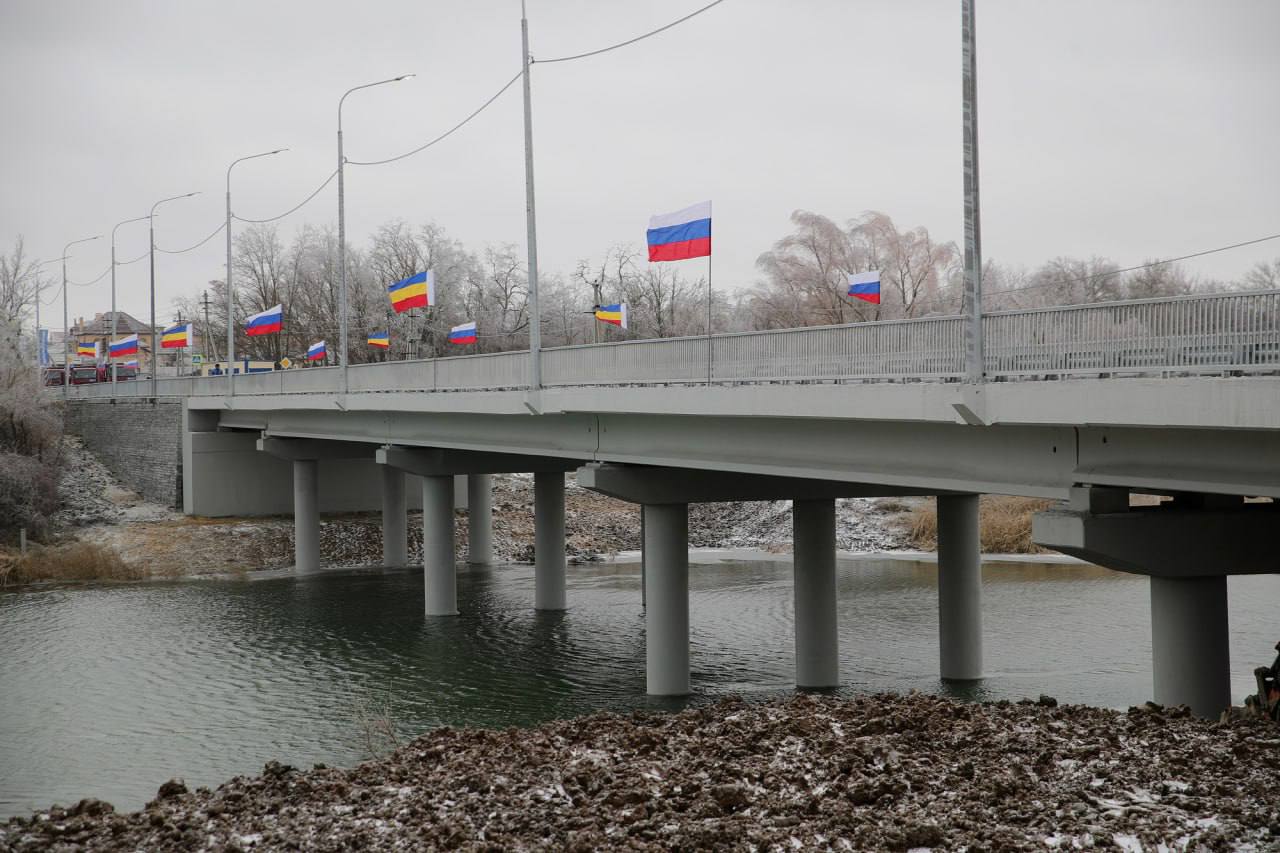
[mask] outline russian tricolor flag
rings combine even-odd
[[[280,332],[282,328],[282,320],[283,316],[281,303],[276,306],[249,317],[245,324],[246,335],[254,336]]]
[[[322,360],[327,356],[326,342],[323,340],[311,345],[308,349],[306,355],[306,360],[311,361]]]
[[[672,261],[707,256],[711,256],[711,201],[706,201],[673,213],[651,216],[647,233],[649,262]]]
[[[448,341],[453,344],[475,344],[477,341],[477,325],[475,321],[470,321],[465,323],[452,327],[448,336]]]
[[[128,355],[136,355],[138,352],[138,335],[134,334],[116,341],[111,341],[109,345],[109,354],[112,359]]]
[[[881,298],[880,272],[876,270],[862,273],[850,274],[848,278],[847,296],[880,305]]]

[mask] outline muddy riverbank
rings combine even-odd
[[[64,503],[55,520],[62,541],[97,547],[120,558],[137,577],[180,577],[289,567],[293,556],[292,518],[193,518],[146,501],[123,486],[75,438],[65,440],[65,464],[60,492]],[[690,507],[690,546],[697,548],[756,548],[767,551],[789,550],[791,537],[790,501],[697,504]],[[566,485],[566,549],[570,561],[585,562],[640,548],[639,508],[579,487],[570,477]],[[900,500],[857,498],[837,502],[837,548],[853,552],[888,552],[910,550],[910,517],[914,504]],[[526,475],[494,476],[494,552],[499,563],[533,561],[533,477]],[[320,523],[321,565],[352,567],[381,565],[381,517],[377,512],[327,516]],[[421,562],[421,513],[409,513],[409,563]],[[456,514],[457,558],[466,559],[468,541],[465,512]],[[83,579],[85,573],[71,566],[61,579]]]
[[[1262,720],[1213,723],[1191,718],[1182,709],[1134,708],[1124,712],[1040,702],[973,704],[932,696],[883,694],[853,699],[807,697],[753,704],[732,699],[675,714],[593,715],[522,730],[437,729],[383,758],[348,769],[296,769],[271,762],[256,778],[238,777],[212,790],[189,791],[178,781],[167,783],[142,811],[119,815],[99,800],[53,808],[0,825],[0,847],[19,851],[53,849],[119,850],[366,849],[558,850],[629,849],[1037,850],[1088,847],[1127,850],[1274,850],[1280,843],[1280,793],[1274,767],[1280,730]]]

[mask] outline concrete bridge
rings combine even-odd
[[[1035,538],[1047,547],[1151,579],[1154,700],[1212,715],[1230,703],[1226,576],[1278,572],[1279,505],[1249,498],[1280,499],[1280,290],[996,313],[985,316],[985,381],[964,382],[963,318],[953,317],[557,348],[541,351],[542,387],[530,387],[527,351],[216,378],[160,379],[158,396],[183,400],[183,505],[196,516],[275,512],[292,503],[298,571],[317,570],[319,511],[374,501],[383,508],[385,564],[406,563],[406,505],[419,494],[423,511],[426,614],[445,617],[457,613],[452,515],[458,477],[466,476],[472,563],[491,561],[491,474],[532,471],[535,479],[536,609],[565,609],[564,473],[576,470],[579,484],[642,506],[648,691],[667,695],[689,692],[687,505],[702,501],[792,499],[794,504],[796,682],[801,687],[828,687],[837,684],[834,499],[853,496],[937,495],[939,522],[940,676],[955,681],[982,677],[982,645],[978,494],[992,493],[1060,498],[1064,505],[1035,519]],[[149,382],[67,389],[73,399],[97,406],[150,393]],[[1171,496],[1158,506],[1130,508],[1133,492]]]

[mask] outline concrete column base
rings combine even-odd
[[[425,612],[429,616],[448,616],[457,615],[456,575],[454,541],[454,482],[452,476],[422,476],[423,508],[423,556]]]
[[[941,678],[945,681],[969,681],[982,679],[983,649],[981,599],[981,553],[979,519],[979,495],[949,495],[937,497],[939,629]]]
[[[318,500],[319,486],[318,463],[315,459],[293,460],[295,545],[295,570],[299,573],[316,573],[320,567],[319,525]]]
[[[383,566],[402,566],[408,563],[407,529],[407,504],[404,472],[383,464],[381,468],[382,482],[382,520]]]
[[[467,476],[468,525],[468,563],[475,565],[488,565],[493,563],[492,483],[492,474],[472,474]]]
[[[647,605],[645,611],[646,639],[646,680],[648,695],[687,695],[690,691],[688,536],[687,504],[645,505],[645,541],[647,584]]]
[[[1173,578],[1151,576],[1150,581],[1154,701],[1162,705],[1187,705],[1196,716],[1214,719],[1231,704],[1227,587],[1226,576]]]
[[[565,506],[565,477],[563,472],[539,472],[535,474],[535,610],[566,610]]]
[[[793,500],[794,618],[796,685],[802,688],[826,688],[838,686],[839,672],[835,552],[835,500]]]

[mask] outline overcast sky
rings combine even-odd
[[[356,93],[343,109],[348,159],[371,160],[403,153],[459,121],[511,77],[520,67],[519,0],[271,0],[101,0],[0,0],[0,188],[0,249],[21,233],[37,257],[55,258],[66,241],[102,233],[166,196],[198,190],[202,195],[166,205],[156,220],[156,244],[173,249],[195,243],[224,216],[224,174],[231,159],[280,146],[292,151],[236,167],[234,211],[252,219],[281,213],[309,194],[336,167],[336,104],[348,87],[412,71],[417,79]],[[621,240],[642,244],[648,215],[714,200],[715,285],[740,288],[756,281],[755,258],[789,230],[789,213],[801,207],[844,221],[874,208],[947,241],[961,238],[960,0],[728,0],[705,14],[654,38],[595,58],[534,68],[533,90],[540,267],[563,274]],[[984,256],[1029,267],[1055,255],[1104,255],[1126,266],[1280,232],[1280,3],[1275,0],[977,0]],[[518,84],[464,130],[429,151],[389,166],[347,168],[347,239],[358,247],[385,220],[435,221],[470,247],[525,240],[521,102]],[[705,0],[528,0],[534,59],[577,53],[620,41],[685,15]],[[157,255],[159,320],[172,317],[171,300],[223,275],[224,243],[220,237],[187,255]],[[1280,240],[1187,263],[1191,272],[1236,278],[1258,260],[1280,257]],[[303,223],[336,224],[336,183],[279,225],[286,242]],[[120,308],[146,318],[146,261],[119,269]],[[108,267],[107,239],[73,248],[70,277],[84,281]],[[108,279],[91,288],[71,288],[71,317],[109,308]],[[146,223],[120,228],[117,257],[125,261],[146,252]]]

